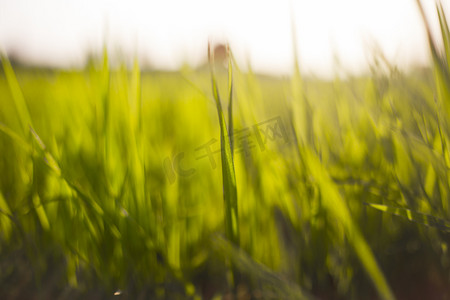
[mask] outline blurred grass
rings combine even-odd
[[[433,64],[431,69],[417,69],[404,73],[388,63],[381,53],[375,54],[370,74],[328,81],[302,77],[297,58],[293,78],[269,77],[241,71],[230,54],[228,67],[212,63],[215,71],[183,69],[178,72],[141,71],[136,60],[132,66],[111,66],[106,50],[100,60],[91,62],[84,70],[45,71],[13,66],[4,55],[0,77],[0,298],[24,298],[34,294],[46,298],[111,297],[115,291],[127,298],[210,298],[231,295],[239,299],[260,298],[346,298],[423,299],[450,296],[448,285],[450,271],[448,223],[450,218],[449,139],[449,29],[442,6],[437,5],[442,36],[434,36],[428,31]],[[240,275],[234,286],[227,277],[229,262]],[[219,98],[219,89],[228,93],[225,101]]]

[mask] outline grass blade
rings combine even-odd
[[[314,177],[321,191],[324,208],[335,218],[340,222],[349,241],[352,245],[363,266],[373,282],[381,298],[386,299],[395,299],[391,290],[383,274],[379,267],[371,250],[353,219],[345,202],[342,198],[337,188],[329,176],[326,169],[323,166],[316,155],[307,149],[304,152],[310,174]]]
[[[231,138],[230,137],[230,142],[231,154],[233,158],[234,156],[234,146],[233,129],[234,131],[233,124],[233,105],[232,107],[233,101],[233,76],[232,65],[231,52],[228,44],[227,43],[228,69],[228,93],[229,97],[228,114],[228,133]]]
[[[8,58],[4,54],[0,55],[0,56],[8,85],[14,101],[15,108],[19,118],[22,130],[23,135],[28,137],[28,132],[30,125],[32,128],[32,123],[27,104],[24,97],[18,81],[15,73]]]
[[[214,69],[214,58],[210,48],[210,44],[208,44],[208,56],[212,82],[213,92],[219,119],[221,139],[221,154],[222,166],[223,188],[225,215],[225,226],[227,238],[235,244],[239,246],[239,227],[238,220],[237,197],[237,193],[235,173],[233,158],[230,140],[223,112]],[[230,68],[229,74],[231,74],[231,70]]]
[[[384,212],[405,218],[410,221],[431,227],[437,228],[437,229],[450,232],[450,222],[440,218],[430,215],[411,210],[406,208],[398,207],[394,207],[381,204],[371,203],[364,203],[368,206],[378,210]]]

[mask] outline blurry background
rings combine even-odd
[[[25,62],[41,65],[61,67],[81,66],[85,63],[87,55],[101,52],[103,44],[107,44],[112,55],[131,58],[137,54],[143,66],[165,69],[176,69],[185,62],[193,66],[201,64],[205,58],[207,40],[229,41],[239,62],[244,67],[249,61],[254,69],[259,72],[285,74],[291,72],[293,59],[292,50],[292,18],[294,18],[297,39],[299,43],[300,61],[304,71],[327,77],[335,73],[336,57],[345,69],[352,72],[362,72],[375,42],[379,45],[389,60],[394,60],[399,67],[406,67],[412,64],[425,64],[428,55],[425,32],[414,0],[380,1],[361,0],[277,1],[211,1],[203,0],[183,1],[179,0],[159,1],[112,1],[96,0],[66,1],[50,0],[38,1],[18,0],[12,1],[0,0],[0,49]],[[434,1],[423,1],[428,15],[435,14]],[[437,18],[430,18],[436,22],[432,26],[437,29]],[[449,1],[442,1],[445,8],[449,6]]]
[[[416,0],[376,1],[154,1],[0,1],[0,299],[106,299],[119,294],[124,299],[231,299],[324,299],[450,299],[450,28],[447,23],[450,1],[422,0],[436,43],[428,43]],[[216,60],[216,74],[206,67],[207,40],[224,63],[226,59],[224,43],[229,41],[236,58],[225,68]],[[234,156],[219,151],[224,144]],[[226,143],[227,129],[234,142]],[[300,69],[294,63],[294,57],[300,57]],[[215,93],[210,79],[217,81]]]

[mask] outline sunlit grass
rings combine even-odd
[[[450,71],[449,62],[449,29],[442,6],[437,6],[444,47],[438,46],[428,30],[434,70],[399,71],[378,56],[369,75],[331,81],[303,78],[297,63],[292,78],[280,79],[255,75],[252,71],[242,72],[229,51],[228,66],[215,65],[212,58],[209,71],[184,69],[179,72],[140,71],[138,60],[131,66],[111,67],[107,52],[83,70],[41,72],[25,68],[14,68],[4,55],[0,83],[0,216],[2,268],[0,287],[9,298],[14,293],[17,263],[8,263],[6,258],[24,252],[20,262],[33,265],[35,282],[26,284],[46,288],[46,270],[56,270],[52,256],[65,272],[49,289],[69,284],[82,293],[100,289],[103,296],[123,293],[127,297],[170,298],[209,298],[233,293],[240,298],[367,298],[376,294],[383,299],[403,298],[413,289],[418,294],[430,284],[429,272],[439,276],[432,287],[439,293],[448,293],[448,232],[450,191],[448,139]],[[421,267],[422,281],[406,285],[403,279],[410,264]],[[227,277],[231,270],[234,281]]]

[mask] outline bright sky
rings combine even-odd
[[[83,64],[87,51],[99,52],[105,40],[112,53],[126,53],[129,57],[138,54],[141,60],[150,62],[154,67],[174,69],[187,62],[195,66],[205,58],[208,38],[217,41],[228,40],[239,62],[244,65],[248,59],[256,70],[264,72],[289,73],[293,67],[292,28],[292,16],[295,22],[301,67],[305,71],[320,75],[332,74],[336,54],[345,69],[359,71],[370,56],[370,46],[375,40],[390,60],[401,66],[416,62],[423,63],[428,60],[428,51],[424,28],[414,0],[276,0],[262,1],[228,0],[224,1],[204,0],[171,0],[149,1],[139,0],[117,1],[95,0],[45,0],[41,1],[27,0],[0,0],[0,50],[18,53],[30,62],[61,66],[71,66]],[[433,0],[422,0],[430,17],[435,15]],[[443,0],[444,6],[449,13],[449,0]]]

